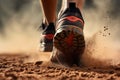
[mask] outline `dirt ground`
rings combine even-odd
[[[119,66],[114,66],[113,68],[113,66],[106,68],[90,67],[77,67],[67,68],[60,66],[58,66],[49,62],[35,61],[37,62],[26,62],[26,61],[29,57],[30,56],[22,55],[18,55],[14,54],[14,55],[1,54],[0,57],[0,80],[120,80],[120,66],[118,65]]]

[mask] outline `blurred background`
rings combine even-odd
[[[16,52],[23,51],[27,52],[31,51],[35,51],[36,47],[39,43],[40,35],[40,31],[38,31],[42,18],[41,8],[39,2],[39,0],[0,0],[0,51],[3,52],[10,52],[14,51]],[[85,29],[85,35],[92,35],[98,31],[105,26],[109,26],[111,31],[114,32],[113,35],[114,39],[120,40],[118,35],[120,30],[119,26],[120,16],[120,7],[119,9],[120,1],[118,0],[86,0],[85,6],[83,11],[82,12],[86,22]],[[58,0],[58,6],[57,10],[58,12],[61,6],[61,1],[63,0]]]
[[[8,22],[10,18],[12,18],[14,15],[21,14],[19,13],[23,14],[28,11],[31,11],[31,13],[28,12],[29,17],[31,17],[31,15],[35,17],[37,21],[38,18],[40,22],[41,18],[41,13],[40,15],[41,11],[39,10],[41,10],[39,2],[39,0],[0,0],[0,33],[4,33],[4,27],[6,23],[7,22]],[[120,11],[119,4],[120,6],[120,1],[116,0],[105,0],[111,3],[106,3],[104,2],[105,5],[109,6],[109,10],[106,11],[106,12],[108,11],[108,16],[109,14],[110,18],[114,18],[115,19],[119,17],[120,15]],[[95,4],[95,1],[98,1],[99,4],[101,1],[105,1],[103,0],[100,1],[96,0],[86,0],[85,10],[86,9],[88,9],[95,8],[93,9],[97,8],[97,4]],[[59,10],[61,6],[61,1],[63,0],[57,0],[59,1],[58,4],[59,2],[58,6],[57,11]],[[38,11],[39,12],[35,13],[34,12],[34,11]],[[35,14],[32,14],[32,10],[33,12],[33,13]],[[38,13],[38,15],[34,15],[36,14]],[[22,15],[19,17],[23,17]],[[105,8],[102,6],[101,6],[101,7]]]

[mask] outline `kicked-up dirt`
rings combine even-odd
[[[116,66],[111,66],[106,68],[94,67],[84,67],[86,66],[76,67],[68,68],[60,66],[53,64],[50,62],[37,61],[33,62],[26,62],[26,60],[30,57],[26,55],[20,55],[16,54],[12,55],[2,54],[0,56],[0,80],[120,80],[120,65]]]

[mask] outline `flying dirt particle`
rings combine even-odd
[[[108,26],[104,26],[104,31],[105,31],[109,30]]]
[[[107,37],[111,35],[110,30],[109,32],[109,27],[108,26],[104,26],[102,31],[101,29],[99,32],[100,36],[101,34],[103,37]]]

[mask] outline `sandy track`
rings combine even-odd
[[[79,67],[67,68],[53,64],[49,62],[44,62],[40,61],[34,62],[26,62],[26,60],[29,60],[29,56],[23,55],[12,55],[2,54],[4,55],[0,55],[0,80],[120,80],[120,66],[111,67],[107,68],[88,67]]]

